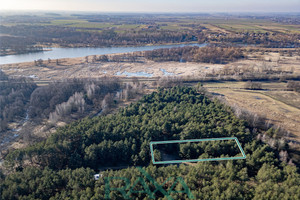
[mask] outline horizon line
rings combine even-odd
[[[84,13],[112,13],[129,14],[299,14],[300,16],[300,11],[190,11],[192,12],[184,11],[97,11],[89,10],[91,11],[85,10],[50,10],[30,9],[20,9],[11,10],[9,9],[0,9],[0,12],[43,12],[41,13],[50,12],[77,13],[75,12]]]

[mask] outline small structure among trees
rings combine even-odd
[[[99,180],[102,176],[103,178],[103,174],[95,174],[94,177],[95,180]]]

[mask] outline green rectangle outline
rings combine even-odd
[[[198,139],[180,140],[159,141],[151,141],[150,144],[150,148],[152,160],[153,164],[173,164],[178,163],[193,162],[212,161],[229,160],[242,159],[246,159],[246,156],[241,146],[241,145],[236,137],[226,137],[224,138],[214,138]],[[154,158],[153,144],[160,144],[179,143],[195,142],[208,141],[218,141],[221,140],[235,140],[243,156],[244,157],[233,157],[215,158],[201,159],[183,160],[164,161],[155,161]]]

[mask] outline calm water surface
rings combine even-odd
[[[41,59],[46,60],[49,58],[52,59],[69,58],[82,57],[92,55],[100,55],[118,53],[128,53],[138,51],[144,51],[157,49],[164,48],[181,47],[188,46],[197,46],[202,47],[208,45],[206,44],[175,44],[171,45],[148,46],[130,47],[117,47],[95,48],[51,48],[51,51],[48,51],[32,53],[16,55],[0,56],[0,64],[6,64],[26,62],[31,62],[35,60]]]

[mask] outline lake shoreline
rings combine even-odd
[[[0,54],[0,58],[3,57],[7,56],[20,55],[27,54],[36,53],[48,51],[52,51],[52,48],[46,48],[48,49],[44,48],[46,49],[35,51],[30,51],[22,53],[19,53],[9,52],[5,54]]]
[[[181,45],[199,45],[206,44],[206,43],[190,42],[182,42],[180,43],[169,43],[155,44],[137,45],[132,45],[118,46],[120,45],[112,46],[102,46],[98,47],[90,46],[81,46],[67,47],[54,45],[46,46],[43,47],[43,50],[30,52],[20,53],[9,52],[8,54],[0,54],[0,65],[5,64],[13,64],[11,63],[3,63],[1,62],[1,58],[4,58],[8,56],[19,56],[37,53],[41,53],[49,51],[53,51],[53,49],[88,49],[86,48],[93,49],[97,49],[116,48],[133,48],[150,47],[169,46],[171,46],[176,45],[174,46]],[[68,57],[63,57],[66,58],[70,58]],[[87,55],[85,56],[89,56],[91,55]]]

